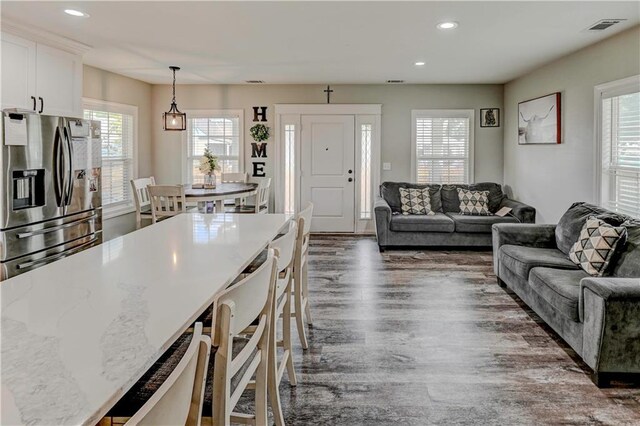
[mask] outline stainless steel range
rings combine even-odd
[[[0,281],[98,244],[102,241],[101,183],[101,151],[100,122],[94,121],[4,110],[2,124],[2,166],[0,180]]]

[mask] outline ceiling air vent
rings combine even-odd
[[[251,84],[262,84],[265,82],[262,80],[246,80],[246,83]]]
[[[623,21],[625,21],[625,19],[605,19],[597,22],[588,28],[586,29],[589,31],[602,31],[609,28],[610,27]]]
[[[385,82],[392,84],[399,84],[404,83],[404,80],[388,80]]]

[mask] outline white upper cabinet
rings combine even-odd
[[[36,106],[36,43],[8,34],[2,33],[1,57],[2,87],[2,108],[15,108],[33,110]]]
[[[9,108],[18,108],[49,115],[54,115],[78,117],[82,117],[82,56],[19,37],[12,34],[2,33],[1,61],[2,65],[2,109]]]
[[[67,116],[68,115],[82,117],[82,61],[81,57],[73,54],[44,45],[38,43],[37,48],[36,86],[39,108],[43,110],[42,114]]]

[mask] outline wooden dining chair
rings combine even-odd
[[[222,173],[221,180],[222,183],[247,183],[249,178],[249,173],[233,173]],[[224,200],[224,205],[229,206],[239,206],[243,204],[243,198],[237,198],[232,200]]]
[[[236,207],[227,211],[227,213],[247,213],[252,214],[257,213],[264,214],[268,213],[269,194],[270,192],[271,178],[262,178],[258,181],[258,185],[256,192],[254,204],[247,204]]]
[[[147,187],[155,185],[155,178],[152,176],[145,178],[132,179],[130,182],[131,185],[136,213],[136,225],[138,230],[142,225],[142,219],[152,220],[151,206],[150,199]]]
[[[183,185],[157,185],[155,186],[148,186],[148,190],[151,204],[152,220],[154,224],[159,220],[186,212],[186,201],[184,189]]]
[[[267,425],[267,383],[268,377],[271,329],[274,315],[277,268],[277,257],[274,250],[270,249],[265,262],[253,273],[225,290],[216,297],[213,306],[212,344],[216,351],[212,366],[210,362],[209,379],[205,389],[203,424],[224,425],[235,423]],[[233,412],[241,396],[248,389],[253,389],[255,393],[255,412],[251,414]]]
[[[169,349],[118,402],[98,425],[185,425],[200,426],[201,416],[204,398],[206,376],[210,360],[211,338],[202,334],[202,323],[196,323],[192,334],[183,334]]]
[[[309,203],[307,207],[298,213],[297,220],[297,234],[293,273],[294,284],[293,291],[294,306],[295,310],[291,315],[296,318],[296,322],[298,333],[301,343],[302,349],[308,349],[308,342],[305,330],[305,318],[308,325],[312,327],[312,320],[309,303],[308,292],[308,258],[310,231],[313,212],[313,204]]]
[[[284,419],[280,400],[279,387],[286,368],[290,385],[295,387],[297,383],[293,361],[293,352],[291,338],[291,313],[293,273],[295,246],[297,235],[297,222],[292,221],[286,234],[270,243],[269,248],[275,250],[278,255],[277,264],[277,270],[278,274],[275,293],[275,312],[272,316],[269,352],[270,360],[268,374],[268,393],[275,422],[277,426],[284,426]],[[279,319],[282,315],[282,340],[277,340],[277,332]],[[278,347],[283,347],[282,358],[278,360]]]

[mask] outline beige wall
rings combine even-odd
[[[120,75],[85,65],[83,76],[83,97],[137,106],[138,110],[138,172],[140,176],[147,176],[152,174],[151,151],[152,153],[151,138],[151,85],[147,83]],[[119,235],[129,232],[135,228],[135,218],[133,213],[111,219],[105,220],[103,224],[104,234],[104,239],[107,240]]]
[[[534,206],[538,211],[538,223],[555,223],[570,204],[576,201],[595,201],[594,85],[640,74],[640,26],[627,31],[557,60],[505,85],[504,92],[505,117],[504,136],[504,183],[512,189],[515,198]],[[518,146],[518,127],[517,106],[519,102],[554,92],[562,92],[562,145],[536,145]]]
[[[382,180],[411,180],[411,109],[448,109],[455,108],[474,109],[476,113],[475,146],[475,180],[501,182],[503,174],[502,167],[502,128],[480,128],[478,121],[479,108],[495,107],[502,108],[503,85],[335,85],[331,99],[332,103],[363,103],[382,104],[382,144],[381,161],[392,163],[392,170],[382,172]],[[245,170],[250,171],[250,136],[247,131],[253,124],[253,106],[268,106],[268,124],[274,134],[274,104],[299,103],[326,103],[326,96],[323,92],[325,85],[178,85],[177,90],[177,102],[181,110],[198,109],[243,109],[245,118]],[[171,87],[166,85],[154,85],[152,89],[152,105],[153,173],[161,183],[182,182],[182,133],[162,131],[161,113],[169,108],[171,97]],[[274,137],[268,143],[267,176],[273,176],[274,146]]]

